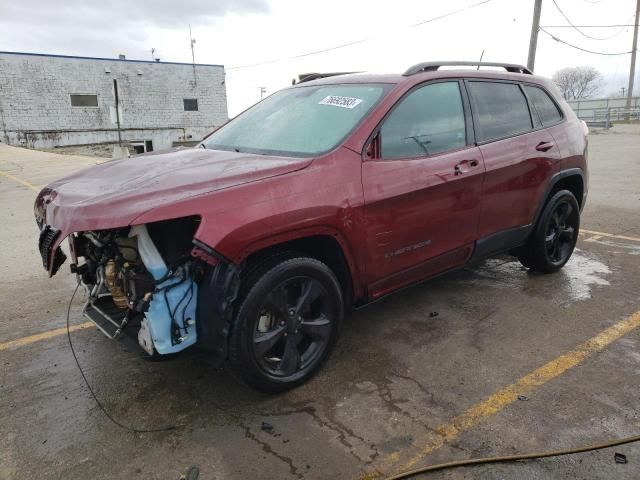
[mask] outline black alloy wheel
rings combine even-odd
[[[310,378],[320,367],[328,357],[335,343],[338,327],[342,317],[343,307],[340,285],[332,271],[324,264],[312,258],[298,257],[278,260],[261,268],[246,280],[250,287],[241,301],[230,341],[230,359],[235,371],[249,384],[263,391],[280,392],[294,387]]]
[[[557,205],[547,224],[545,239],[545,249],[550,262],[557,264],[565,263],[571,255],[576,240],[577,232],[577,227],[579,223],[578,212],[569,201],[563,201]]]
[[[544,273],[552,273],[561,269],[571,257],[577,241],[580,224],[580,208],[574,195],[569,190],[562,190],[553,194],[546,204],[534,229],[526,244],[518,250],[518,258],[523,265],[532,270]]]
[[[295,277],[284,281],[267,296],[257,322],[253,338],[253,351],[259,365],[270,375],[286,377],[301,373],[313,366],[314,362],[322,353],[327,346],[331,335],[331,311],[329,295],[326,290],[318,280],[310,277]]]

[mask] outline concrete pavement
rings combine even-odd
[[[53,157],[0,145],[0,303],[4,308],[0,330],[0,478],[105,478],[179,479],[191,465],[199,467],[201,479],[374,478],[409,467],[455,459],[570,447],[640,433],[640,327],[640,293],[640,134],[610,132],[590,137],[591,191],[583,217],[583,233],[573,258],[563,271],[549,276],[530,274],[509,256],[488,260],[478,267],[455,272],[387,298],[348,317],[332,359],[312,382],[281,396],[265,396],[247,388],[225,371],[209,369],[204,358],[189,352],[164,361],[148,362],[136,351],[127,351],[120,343],[107,341],[95,328],[81,328],[71,334],[87,377],[108,410],[123,423],[139,428],[182,425],[170,432],[137,434],[124,431],[106,419],[89,394],[71,357],[64,333],[20,342],[64,326],[66,306],[75,283],[65,266],[53,280],[46,278],[36,249],[37,233],[32,214],[33,188],[96,161],[86,157]],[[542,479],[571,478],[637,478],[640,445],[628,445],[614,449],[628,456],[628,465],[614,464],[613,450],[511,465],[492,465],[433,474],[424,478],[496,478]],[[72,309],[72,323],[80,324],[80,298]],[[262,430],[262,421],[273,425],[272,431]]]

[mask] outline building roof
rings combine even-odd
[[[123,59],[115,58],[76,56],[55,54],[24,52],[20,52],[0,51],[0,55],[18,55],[42,57],[87,60],[97,60],[115,62],[146,63],[145,64],[176,65],[194,66],[192,63],[172,62],[149,60]],[[205,67],[220,67],[224,68],[224,65],[216,64],[201,64],[197,63],[196,66]]]

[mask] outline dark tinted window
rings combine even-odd
[[[382,158],[389,159],[425,156],[465,146],[466,142],[465,120],[463,107],[458,82],[443,82],[424,86],[412,92],[396,107],[385,121],[381,129],[381,146]]]
[[[559,122],[562,118],[562,116],[556,105],[546,92],[541,88],[530,86],[523,86],[529,98],[538,114],[543,126],[548,126]]]
[[[183,99],[184,105],[184,111],[198,111],[198,103],[197,99]]]
[[[75,107],[97,107],[98,105],[97,95],[85,94],[70,94],[71,105]]]
[[[479,141],[485,141],[515,135],[532,129],[532,125],[528,106],[524,95],[517,84],[485,82],[469,82],[469,88],[475,104],[479,125],[476,125],[476,134]]]

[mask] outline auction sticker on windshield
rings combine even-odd
[[[332,95],[329,95],[323,99],[318,103],[321,105],[330,105],[345,108],[352,109],[359,105],[363,100],[358,98]]]

